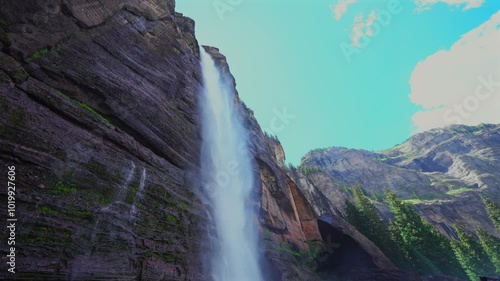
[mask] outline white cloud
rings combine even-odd
[[[415,4],[417,5],[417,9],[418,11],[429,10],[431,6],[441,2],[441,3],[445,3],[451,6],[464,6],[462,10],[464,11],[469,9],[481,7],[484,2],[484,0],[414,0]]]
[[[371,37],[373,35],[373,31],[372,26],[377,18],[376,13],[373,9],[365,19],[363,13],[360,13],[355,16],[350,35],[351,40],[351,44],[356,47],[359,47],[359,42],[362,37],[365,36]]]
[[[481,123],[500,123],[500,12],[498,12],[487,21],[478,27],[465,34],[448,50],[440,50],[417,64],[409,81],[411,88],[410,100],[423,108],[411,118],[419,131],[455,124],[477,125]]]
[[[356,2],[358,0],[338,0],[337,4],[335,5],[331,4],[330,7],[330,8],[332,11],[334,16],[337,21],[341,19],[343,15],[347,12],[348,8],[348,6]]]

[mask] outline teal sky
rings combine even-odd
[[[255,113],[256,118],[265,130],[278,137],[284,146],[288,162],[299,164],[301,157],[311,149],[334,146],[375,150],[385,149],[405,141],[412,133],[412,116],[421,108],[411,102],[408,96],[411,91],[409,80],[417,63],[440,50],[450,48],[464,34],[481,25],[500,9],[500,0],[487,0],[478,8],[463,10],[463,6],[451,6],[443,2],[430,6],[429,10],[418,12],[413,0],[401,0],[402,11],[398,14],[393,14],[389,24],[380,28],[379,35],[370,37],[369,42],[347,60],[340,47],[342,43],[351,45],[350,34],[355,16],[362,12],[366,16],[373,10],[380,11],[387,10],[388,0],[359,0],[350,6],[340,20],[336,20],[330,7],[339,0],[220,0],[177,0],[177,11],[196,20],[196,34],[200,44],[216,46],[226,55],[232,72],[237,82],[237,89],[242,99]],[[216,11],[214,4],[227,3],[231,9],[221,13]],[[278,112],[285,111],[290,115],[286,122],[280,121]]]

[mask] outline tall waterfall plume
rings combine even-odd
[[[263,281],[262,274],[259,264],[258,251],[258,235],[254,221],[255,217],[255,210],[251,203],[251,196],[254,179],[248,146],[248,134],[243,126],[241,117],[236,107],[235,96],[230,87],[221,80],[221,75],[211,56],[200,46],[204,88],[200,97],[200,102],[202,121],[202,134],[203,140],[201,156],[201,176],[203,192],[212,212],[216,239],[211,251],[205,259],[213,281]]]

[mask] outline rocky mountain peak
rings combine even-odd
[[[342,190],[348,194],[351,187],[360,186],[376,201],[378,201],[381,212],[388,215],[388,210],[383,204],[383,191],[386,187],[403,199],[414,204],[427,219],[435,224],[443,233],[453,236],[452,228],[455,223],[463,223],[471,232],[475,226],[481,226],[493,232],[495,231],[485,212],[480,196],[484,195],[495,200],[500,200],[500,174],[498,168],[500,164],[500,125],[485,124],[478,126],[456,125],[420,133],[410,138],[405,142],[392,148],[378,152],[334,147],[310,151],[302,160],[301,167],[315,167],[317,171],[330,177],[335,183],[335,188]]]

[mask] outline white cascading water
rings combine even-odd
[[[254,223],[255,211],[251,203],[251,196],[253,184],[253,173],[247,143],[248,137],[236,108],[235,97],[231,90],[221,79],[221,75],[212,58],[201,46],[200,48],[204,87],[200,99],[202,119],[202,132],[203,140],[201,158],[201,173],[203,192],[212,209],[216,236],[214,248],[206,259],[213,281],[263,281],[262,275],[259,264],[258,251],[258,234]]]

